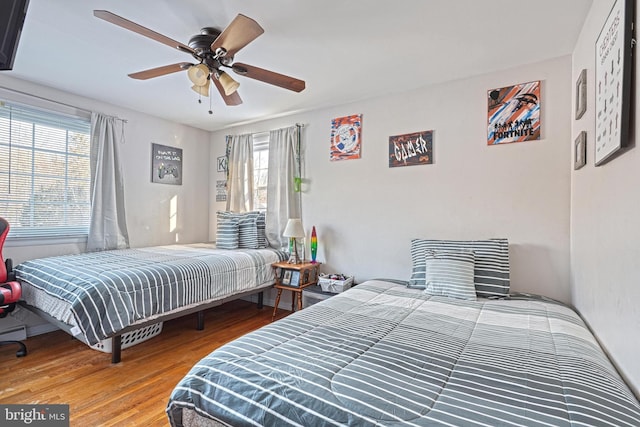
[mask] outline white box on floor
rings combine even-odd
[[[324,292],[339,293],[348,290],[352,286],[353,282],[353,276],[347,277],[343,280],[331,279],[331,275],[320,275],[318,282]]]

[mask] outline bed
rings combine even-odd
[[[640,426],[640,405],[607,358],[579,316],[567,306],[544,298],[528,295],[470,300],[431,295],[395,281],[370,280],[220,347],[197,363],[172,391],[166,412],[172,426],[222,425],[226,426],[425,425],[527,425],[554,426],[587,425]]]
[[[199,361],[174,388],[166,409],[171,426],[223,426],[428,425],[521,425],[558,426],[581,425],[640,425],[640,404],[614,368],[580,317],[569,307],[540,296],[510,294],[509,244],[506,238],[464,241],[413,239],[411,243],[412,272],[408,281],[370,280],[226,344]]]
[[[198,328],[203,328],[203,310],[246,295],[260,292],[259,304],[262,304],[262,291],[274,284],[274,272],[270,264],[287,259],[287,253],[270,248],[229,250],[216,248],[214,244],[197,244],[160,246],[144,248],[116,250],[44,258],[27,261],[15,267],[16,277],[22,284],[22,297],[24,305],[88,344],[94,345],[106,339],[111,339],[112,362],[117,363],[121,358],[120,340],[123,334],[166,320],[192,313],[198,313]]]

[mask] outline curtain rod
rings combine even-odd
[[[0,89],[26,96],[50,102],[67,107],[76,109],[86,113],[92,114],[92,111],[73,105],[51,99],[30,93],[9,88],[4,86],[0,86]],[[108,115],[112,117],[125,123],[128,123],[128,120],[119,118],[120,117]]]
[[[256,135],[265,133],[269,133],[272,130],[279,130],[277,129],[272,129],[270,130],[261,131],[255,132],[251,132],[250,135]],[[305,126],[305,124],[297,123],[293,126],[296,126],[298,129],[306,127]],[[278,128],[281,129],[286,129],[284,128]],[[288,127],[290,127],[289,125]]]

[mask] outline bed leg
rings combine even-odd
[[[257,307],[258,309],[262,309],[263,307],[264,293],[262,290],[260,293],[259,291],[258,298]]]
[[[116,335],[111,338],[112,342],[112,360],[111,360],[113,364],[120,363],[121,359],[121,337],[120,335]]]
[[[199,330],[204,330],[204,311],[198,311],[197,314],[197,324],[196,329]]]

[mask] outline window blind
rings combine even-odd
[[[63,237],[87,235],[90,215],[90,119],[46,110],[10,101],[0,101],[0,215],[9,221],[11,228],[9,238],[32,238]]]

